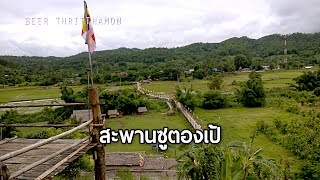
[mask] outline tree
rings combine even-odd
[[[320,177],[320,164],[318,162],[314,162],[312,163],[308,163],[304,165],[300,168],[299,172],[297,172],[295,176],[296,176],[296,179],[319,179]]]
[[[240,66],[242,68],[246,68],[251,67],[249,66],[253,63],[244,55],[243,54],[235,56],[234,61],[234,65],[237,71],[238,69],[239,71]]]
[[[235,141],[228,144],[226,150],[226,163],[232,163],[231,169],[226,168],[226,172],[229,171],[233,178],[231,179],[257,179],[255,178],[262,179],[279,179],[280,175],[279,169],[279,165],[272,159],[267,158],[260,155],[263,149],[254,150],[253,146],[253,142],[258,132],[254,132],[253,136],[251,138],[249,146],[244,142],[239,142]],[[233,173],[232,171],[233,168]]]
[[[308,91],[312,91],[316,88],[320,86],[320,70],[316,72],[314,72],[310,71],[306,72],[300,76],[299,77],[292,79],[296,82],[297,86],[296,88],[301,91],[305,91],[304,90]]]
[[[217,109],[225,107],[227,102],[226,98],[221,92],[217,91],[208,91],[210,92],[206,92],[203,96],[203,102],[202,107],[205,109]]]
[[[61,99],[65,101],[67,103],[74,103],[75,101],[74,93],[73,89],[69,87],[64,86],[60,88],[61,94],[62,94]]]
[[[260,107],[264,105],[266,96],[261,78],[261,75],[255,72],[251,72],[249,76],[250,79],[249,79],[238,93],[237,96],[239,101],[246,107]]]
[[[185,87],[182,89],[180,89],[177,85],[176,90],[176,96],[177,100],[192,110],[194,110],[197,104],[197,99],[196,94],[191,87],[190,89],[189,89]]]
[[[318,87],[314,89],[314,95],[319,96],[320,96],[320,87]]]
[[[214,90],[220,90],[223,83],[223,80],[221,76],[215,75],[217,76],[212,77],[209,81],[208,85],[209,89]]]
[[[197,145],[199,146],[194,146],[187,150],[182,155],[177,158],[178,164],[175,166],[178,172],[178,179],[190,179],[194,180],[207,179],[221,179],[221,171],[222,173],[221,165],[223,161],[223,150],[219,146],[207,145]]]
[[[199,79],[203,79],[205,77],[205,73],[204,70],[200,69],[196,70],[193,74],[193,78]]]
[[[16,110],[10,110],[12,111],[7,111],[2,115],[0,119],[0,123],[7,124],[14,124],[15,122],[16,117],[17,119],[18,113]],[[3,138],[10,138],[16,135],[18,131],[15,127],[4,127],[2,131],[2,134]]]
[[[254,134],[251,138],[250,144],[248,145],[244,142],[232,142],[225,146],[201,144],[202,145],[195,145],[190,148],[183,154],[177,158],[178,163],[174,166],[177,170],[179,179],[187,179],[198,180],[202,179],[215,180],[244,179],[242,180],[251,179],[279,179],[281,176],[279,165],[274,160],[261,156],[262,149],[255,150],[253,147],[253,139],[257,136]]]

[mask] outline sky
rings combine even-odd
[[[96,51],[114,49],[122,47],[143,49],[153,47],[177,47],[199,42],[208,42],[213,43],[220,42],[233,37],[240,37],[245,36],[256,39],[271,34],[289,34],[297,32],[307,33],[320,32],[320,0],[314,0],[195,0],[117,0],[87,0],[88,7],[93,23],[93,27],[96,39]],[[1,0],[0,5],[2,11],[0,21],[0,55],[33,56],[56,56],[63,57],[77,54],[88,50],[81,35],[81,19],[84,15],[83,0],[30,0],[26,1],[16,0],[5,1]]]

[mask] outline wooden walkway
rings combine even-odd
[[[172,106],[170,106],[170,103],[174,104],[174,105],[177,109],[185,118],[190,124],[194,129],[202,129],[201,125],[198,123],[199,121],[197,117],[194,117],[193,113],[191,113],[191,110],[188,110],[187,107],[185,107],[179,102],[172,97],[162,92],[163,93],[156,93],[152,91],[142,88],[140,83],[137,83],[136,87],[139,92],[148,96],[149,97],[154,98],[163,99],[167,100],[167,103],[170,109],[171,112],[172,110]]]
[[[52,142],[14,157],[1,162],[7,166],[11,175],[25,167],[48,156],[53,154],[62,149],[75,143],[80,142],[80,140],[70,139],[59,139]],[[84,154],[94,146],[87,142],[83,142],[72,148],[37,166],[12,179],[35,179],[46,171],[51,168],[65,158],[74,152],[81,147],[84,148],[56,169],[53,172],[46,176],[46,180],[56,175],[67,167],[70,163]],[[20,138],[1,144],[0,145],[0,157],[8,153],[18,150],[36,143],[43,139],[27,139]]]

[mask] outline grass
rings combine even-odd
[[[221,144],[226,144],[232,141],[244,141],[249,143],[251,137],[254,131],[257,122],[262,120],[268,122],[272,121],[276,118],[287,119],[300,118],[295,115],[272,108],[228,108],[228,109],[210,110],[196,109],[195,114],[203,121],[200,121],[203,127],[207,127],[207,124],[210,123],[221,126],[222,130]],[[254,148],[263,148],[263,154],[268,157],[276,159],[280,162],[280,157],[291,159],[292,161],[291,167],[294,172],[299,168],[299,164],[302,162],[297,159],[294,154],[293,154],[281,146],[276,144],[268,139],[264,134],[259,134],[257,138],[254,141]]]
[[[59,98],[61,97],[60,88],[61,87],[49,86],[32,86],[28,87],[10,87],[0,88],[0,103],[5,103],[17,101],[33,100],[46,99],[54,99]],[[129,88],[134,88],[134,86],[132,85],[118,86],[109,86],[97,85],[103,88],[105,90],[113,90]],[[82,86],[69,86],[76,92],[77,92],[82,90],[87,87],[84,85]]]
[[[33,86],[31,87],[8,87],[0,89],[0,103],[6,103],[12,101],[35,100],[36,99],[45,99],[58,98],[61,96],[59,87],[47,87]]]
[[[188,88],[192,87],[193,89],[201,92],[205,92],[209,90],[207,86],[209,80],[190,80],[190,82],[186,81],[185,82],[171,81],[155,81],[148,84],[143,85],[145,88],[153,91],[164,92],[171,95],[175,95],[175,87],[178,85],[183,87],[184,86]],[[275,87],[287,87],[294,82],[292,79],[302,74],[306,70],[279,70],[275,71],[271,71],[261,72],[263,82],[266,89],[269,89]],[[228,74],[223,77],[223,91],[229,91],[227,92],[233,91],[240,86],[232,85],[233,81],[239,82],[243,82],[249,79],[249,73],[236,73],[234,74]]]
[[[180,114],[176,112],[175,116],[167,116],[164,109],[162,109],[162,112],[152,110],[143,115],[139,115],[125,116],[121,118],[107,119],[106,123],[106,127],[113,129],[111,130],[126,129],[137,129],[146,130],[161,129],[167,127],[170,129],[180,129],[178,130],[186,129],[190,129],[191,127],[187,122]],[[106,151],[111,152],[115,152],[120,151],[124,152],[137,151],[145,151],[149,154],[154,154],[156,153],[155,149],[151,150],[151,145],[147,144],[139,144],[138,139],[139,138],[135,138],[132,144],[111,143],[106,145]],[[173,157],[180,152],[178,145],[169,144],[168,150],[164,152],[169,156]]]
[[[35,127],[20,127],[16,129],[19,131],[19,136],[23,138],[25,138],[30,135],[33,134],[39,133],[40,132],[46,129],[47,128]],[[45,125],[49,123],[47,122],[43,121],[45,122],[30,123],[30,124],[35,125]]]

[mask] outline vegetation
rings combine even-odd
[[[220,90],[222,86],[223,82],[223,80],[221,76],[215,75],[217,76],[212,77],[209,82],[208,85],[209,89],[214,90]]]
[[[101,98],[101,102],[105,102],[105,104],[102,108],[102,112],[108,113],[107,112],[107,110],[112,109],[117,109],[117,110],[122,112],[126,115],[132,114],[137,112],[138,107],[150,107],[149,101],[144,97],[140,95],[137,94],[134,90],[130,89],[124,89],[126,90],[111,91],[107,91],[102,94]]]
[[[177,169],[179,173],[179,179],[192,179],[196,180],[201,179],[223,179],[272,179],[278,179],[282,176],[279,170],[279,166],[274,160],[261,156],[262,149],[255,150],[253,147],[253,140],[255,136],[253,136],[248,146],[245,142],[231,142],[226,147],[209,145],[200,145],[194,146],[188,150],[181,156],[177,158],[178,162]]]
[[[109,120],[106,126],[115,129],[159,129],[163,127],[182,129],[191,128],[180,115],[172,116],[160,115],[166,113],[167,109],[165,102],[152,100],[137,94],[133,88],[132,82],[147,79],[155,80],[143,86],[151,90],[175,95],[176,99],[195,112],[202,127],[212,122],[223,127],[221,144],[217,146],[205,145],[197,145],[185,151],[170,143],[168,151],[162,153],[171,157],[183,154],[179,159],[184,160],[177,164],[183,178],[198,179],[319,179],[320,175],[319,131],[320,117],[318,110],[320,103],[320,71],[308,71],[300,69],[308,65],[318,67],[320,60],[320,33],[308,34],[295,33],[287,36],[288,46],[288,63],[281,63],[284,58],[282,48],[284,36],[275,34],[255,40],[245,37],[229,39],[220,43],[197,43],[182,47],[168,49],[164,48],[134,49],[120,48],[115,50],[95,52],[93,56],[94,82],[100,84],[100,101],[105,103],[101,111],[106,114],[108,109],[117,109],[124,113],[124,117]],[[86,53],[68,57],[24,57],[0,56],[0,103],[14,101],[49,98],[60,98],[66,102],[87,102],[87,77],[85,69]],[[10,124],[15,123],[57,124],[68,123],[80,123],[71,114],[76,108],[65,108],[45,108],[37,112],[25,114],[20,110],[3,112],[0,123]],[[44,129],[34,128],[27,132],[26,128],[8,128],[3,128],[4,137],[20,136],[30,138],[47,138],[67,130],[51,128]],[[117,143],[107,144],[107,151],[145,151],[151,154],[150,145],[140,145],[136,139],[130,146]],[[91,163],[77,163],[62,175],[71,178],[78,175],[82,165]],[[256,129],[262,135],[255,137],[255,146],[262,147],[264,151],[252,147],[253,140],[248,144],[244,143]],[[259,71],[267,66],[273,71],[246,73],[236,72],[244,68]],[[143,115],[135,115],[138,106],[147,106],[148,112]],[[82,138],[84,134],[79,132],[65,138]],[[119,171],[117,176],[128,179],[130,175]],[[279,66],[282,70],[273,70]]]
[[[319,87],[320,85],[320,71],[314,71],[316,72],[309,71],[307,72],[306,72],[302,75],[293,79],[295,80],[297,84],[296,88],[301,91],[312,91]]]
[[[181,88],[177,86],[176,89],[176,96],[177,100],[189,108],[189,109],[194,110],[197,105],[197,101],[196,92],[191,88],[189,89],[185,87],[183,89],[179,89]]]
[[[71,163],[70,165],[55,177],[54,178],[54,179],[58,180],[70,179],[84,179],[82,178],[84,177],[80,178],[80,172],[83,171],[88,172],[92,172],[94,168],[94,166],[93,159],[89,157],[91,156],[89,154],[85,154]]]
[[[225,95],[218,91],[207,91],[203,96],[203,102],[202,107],[205,109],[217,109],[225,107],[227,107],[228,101]]]
[[[238,93],[238,100],[246,107],[260,107],[264,105],[265,103],[265,99],[266,95],[264,89],[261,78],[261,75],[255,72],[251,72],[249,76],[250,79],[249,79]]]
[[[129,169],[119,169],[117,170],[115,175],[122,180],[133,180],[135,179],[133,175],[130,171]]]
[[[283,47],[284,35],[274,34],[255,40],[247,37],[233,38],[224,41],[220,43],[198,43],[176,48],[150,48],[141,50],[137,49],[120,48],[115,50],[111,50],[95,52],[92,56],[93,61],[93,68],[95,72],[94,79],[94,83],[104,84],[116,82],[126,83],[147,78],[165,80],[177,80],[182,76],[184,76],[184,72],[192,68],[195,70],[193,74],[194,78],[201,79],[214,73],[212,68],[218,68],[224,72],[231,72],[239,70],[239,68],[248,68],[260,70],[263,65],[274,67],[283,59]],[[85,64],[87,56],[85,52],[76,55],[62,58],[58,57],[32,57],[0,56],[0,84],[10,85],[44,85],[44,86],[57,84],[72,85],[87,84],[87,77],[85,68]],[[286,36],[288,44],[288,52],[289,60],[288,64],[280,63],[280,68],[291,69],[299,69],[304,66],[309,65],[315,65],[319,64],[319,45],[320,33],[307,34],[297,33]]]

